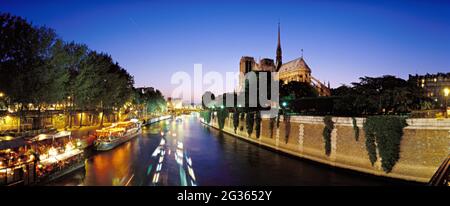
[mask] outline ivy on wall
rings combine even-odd
[[[205,111],[201,111],[200,113],[200,117],[204,119],[205,122],[209,124],[211,120],[211,111],[207,110]]]
[[[261,114],[259,110],[257,113],[256,111],[255,120],[255,125],[256,123],[255,127],[256,137],[259,138],[260,138],[261,124],[262,119],[261,118]]]
[[[222,131],[223,130],[226,118],[228,117],[228,111],[224,109],[221,109],[217,111],[217,115],[219,127]]]
[[[250,137],[253,131],[254,121],[254,114],[250,112],[249,111],[246,115],[246,122],[247,132]]]
[[[276,118],[277,117],[272,117],[268,120],[271,122],[269,122],[270,138],[273,138],[273,131],[275,126]]]
[[[285,138],[285,143],[287,144],[288,142],[291,128],[290,119],[290,115],[284,114],[284,122],[285,130],[284,128],[285,132],[284,134]]]
[[[236,109],[233,114],[233,121],[234,131],[236,134],[237,130],[237,129],[239,125],[239,113]]]
[[[360,140],[359,139],[359,127],[357,126],[357,122],[355,117],[352,117],[352,121],[354,132],[354,136],[356,141]]]
[[[323,119],[325,126],[323,130],[323,135],[325,146],[325,153],[328,157],[330,155],[331,151],[331,134],[334,128],[334,124],[331,116],[325,116]]]
[[[276,121],[277,125],[277,128],[279,128],[280,122],[280,114],[281,116],[280,111],[277,116],[277,123]]]
[[[244,121],[245,119],[245,114],[247,113],[243,112],[242,111],[240,118],[241,121]],[[241,126],[240,129],[240,131],[243,131],[244,130],[244,126]]]
[[[390,172],[400,157],[400,145],[403,134],[403,130],[407,125],[405,117],[395,116],[372,116],[367,118],[364,124],[364,129],[366,136],[366,148],[372,165],[376,162],[377,158],[377,153],[376,155],[377,148],[381,159],[381,165],[383,169],[386,173]]]

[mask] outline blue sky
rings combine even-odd
[[[7,12],[24,17],[36,25],[45,25],[55,29],[64,40],[88,44],[90,48],[108,53],[135,77],[136,86],[153,86],[160,89],[168,97],[175,85],[170,85],[171,75],[177,71],[192,72],[194,63],[202,63],[204,71],[237,71],[240,57],[246,55],[258,58],[275,58],[277,22],[281,20],[283,59],[284,63],[300,56],[303,48],[305,59],[312,69],[313,74],[317,79],[330,82],[332,87],[356,81],[362,76],[377,76],[389,74],[407,78],[408,74],[446,72],[450,72],[450,3],[443,1],[309,1],[116,1],[42,1],[0,0],[0,11]]]

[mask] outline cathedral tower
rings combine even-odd
[[[278,23],[278,41],[276,53],[276,71],[278,72],[282,64],[282,52],[281,48],[280,33],[280,23]]]

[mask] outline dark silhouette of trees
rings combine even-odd
[[[387,75],[380,77],[364,77],[360,78],[360,82],[352,83],[352,86],[348,86],[344,85],[332,90],[332,95],[338,97],[334,103],[334,111],[339,114],[356,115],[385,114],[402,114],[410,112],[412,110],[419,109],[424,102],[430,101],[425,95],[421,88],[414,83],[394,76]]]
[[[60,103],[66,105],[65,110],[69,117],[69,126],[73,126],[70,118],[73,109],[102,112],[101,123],[103,123],[103,114],[110,112],[122,106],[132,98],[134,81],[131,75],[107,54],[90,50],[86,45],[62,41],[51,28],[33,26],[24,19],[7,13],[0,13],[0,91],[5,96],[1,99],[8,99],[8,103],[15,106],[22,120],[23,112],[32,108],[39,111],[45,111],[51,104]],[[155,111],[166,106],[162,94],[158,91],[150,95],[146,100],[146,106],[149,111]]]

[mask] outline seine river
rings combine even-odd
[[[196,115],[192,114],[179,117],[179,119],[159,122],[145,128],[142,134],[130,141],[119,146],[112,150],[104,152],[87,151],[86,167],[56,181],[51,185],[69,185],[142,186],[169,185],[228,185],[232,186],[259,185],[393,185],[413,184],[412,183],[377,177],[335,168],[277,153],[220,132],[202,125]]]

